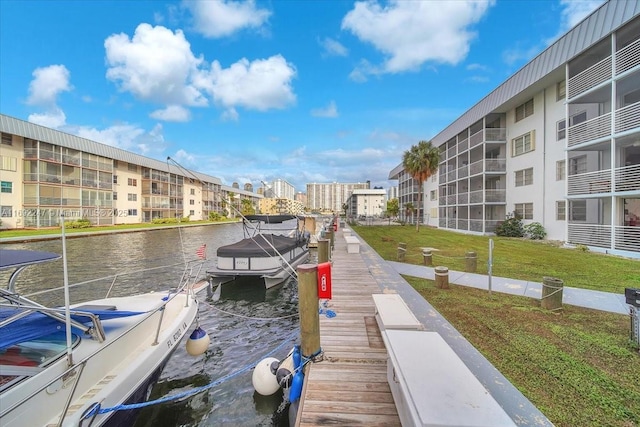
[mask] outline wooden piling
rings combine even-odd
[[[402,247],[398,246],[397,251],[397,261],[402,262],[406,261],[405,260],[406,249]]]
[[[552,277],[543,277],[541,304],[541,308],[549,310],[558,310],[562,309],[563,289],[563,281],[560,279]]]
[[[467,251],[465,257],[465,272],[474,273],[477,271],[477,253],[472,251]]]
[[[435,274],[435,284],[436,288],[441,289],[449,289],[449,275],[448,268],[443,266],[438,266],[434,268]]]
[[[317,264],[302,264],[297,267],[298,281],[299,316],[301,343],[301,352],[304,357],[310,357],[318,353],[321,349],[320,344],[319,311],[319,302],[317,286]]]
[[[330,259],[330,248],[329,243],[330,243],[329,239],[318,239],[318,246],[317,250],[318,264],[325,263],[323,262],[328,262]]]
[[[432,256],[432,251],[429,249],[423,249],[423,264],[426,266],[431,266],[433,265]]]

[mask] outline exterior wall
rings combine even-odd
[[[11,146],[4,143],[0,145],[0,181],[11,182],[11,193],[4,192],[0,193],[0,206],[2,206],[2,211],[0,212],[3,228],[9,228],[22,227],[23,219],[25,212],[22,206],[23,190],[22,182],[23,170],[23,148],[22,139],[15,136],[11,135]]]
[[[347,201],[354,189],[369,189],[370,184],[368,183],[326,183],[328,184],[315,183],[307,184],[307,209],[323,212],[331,212],[338,213],[343,211],[342,207]]]
[[[278,179],[273,181],[271,185],[273,192],[273,196],[277,198],[282,198],[294,200],[295,196],[295,188],[291,184],[286,181],[281,179]]]
[[[370,190],[354,190],[346,202],[347,208],[346,213],[347,217],[354,218],[363,216],[366,217],[380,217],[386,209],[386,194],[385,190],[379,189],[374,189]]]
[[[128,162],[117,162],[117,166],[114,169],[114,175],[118,178],[114,179],[113,190],[117,198],[114,198],[114,214],[116,215],[115,224],[130,224],[142,222],[142,203],[141,180],[141,175],[139,171],[130,171]],[[129,194],[136,195],[136,201],[129,200]],[[136,186],[131,185],[135,179]]]
[[[208,218],[204,218],[202,199],[202,189],[199,183],[192,183],[188,181],[183,184],[184,193],[183,197],[184,201],[183,216],[188,217],[193,220],[202,220]]]

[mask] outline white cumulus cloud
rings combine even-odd
[[[166,108],[154,111],[149,116],[157,120],[173,122],[187,122],[191,119],[190,111],[182,106],[178,105],[170,105],[166,107]]]
[[[118,85],[120,89],[131,93],[139,99],[172,105],[207,106],[207,100],[190,82],[193,74],[204,60],[195,57],[182,31],[178,30],[174,32],[162,26],[153,26],[143,23],[136,28],[134,36],[130,38],[125,33],[115,34],[107,38],[104,42],[108,67],[106,77]]]
[[[32,105],[48,107],[53,107],[56,105],[57,97],[61,92],[69,91],[73,88],[70,83],[70,71],[63,65],[51,65],[46,67],[38,68],[32,72],[34,79],[30,82],[29,89],[29,95],[27,100],[27,104]]]
[[[319,43],[323,49],[323,55],[328,56],[343,56],[343,57],[348,55],[348,49],[338,41],[328,37],[325,38],[320,40],[319,39]]]
[[[271,14],[270,10],[258,8],[253,0],[243,1],[219,0],[187,0],[182,3],[192,14],[194,19],[194,29],[206,37],[213,38],[217,38],[229,36],[236,32],[246,28],[260,28],[266,23]]]
[[[495,0],[412,1],[392,0],[383,6],[376,1],[357,2],[352,10],[343,18],[342,29],[350,31],[362,41],[371,44],[387,58],[380,67],[362,70],[354,75],[361,78],[361,74],[384,73],[394,73],[417,70],[427,61],[456,65],[466,57],[475,34],[470,27],[480,21]]]
[[[44,113],[33,113],[28,116],[28,121],[36,124],[54,129],[60,129],[66,125],[66,115],[60,108],[54,108]]]
[[[296,99],[292,86],[292,81],[296,74],[296,68],[287,62],[285,58],[280,55],[276,55],[269,58],[250,61],[244,58],[233,64],[228,68],[223,68],[218,61],[213,61],[210,72],[203,72],[197,82],[198,86],[206,90],[216,102],[226,108],[241,106],[245,108],[263,111],[275,108],[280,109],[295,103]]]

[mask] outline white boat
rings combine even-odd
[[[198,311],[197,292],[207,286],[206,282],[194,283],[202,262],[188,263],[180,283],[175,289],[123,297],[107,297],[76,304],[69,303],[69,285],[64,286],[66,301],[64,307],[46,307],[22,295],[15,289],[17,276],[28,266],[60,259],[59,255],[48,252],[17,250],[0,250],[0,270],[12,271],[6,289],[0,289],[0,426],[6,427],[130,425],[136,414],[130,410],[111,410],[122,404],[142,402],[146,400],[168,359],[184,336],[188,335]]]
[[[216,266],[207,272],[213,286],[218,286],[231,281],[246,278],[263,281],[267,289],[275,286],[296,275],[295,269],[298,265],[307,261],[309,257],[309,250],[308,246],[310,233],[304,230],[300,223],[304,219],[295,215],[248,215],[243,217],[243,226],[244,238],[235,243],[219,247],[217,253]]]

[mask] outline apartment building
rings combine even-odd
[[[355,189],[348,198],[346,204],[346,214],[347,218],[374,217],[381,217],[386,210],[386,191],[383,189]]]
[[[273,192],[273,197],[286,199],[295,200],[295,190],[294,186],[285,180],[281,179],[274,179],[271,184],[271,188]]]
[[[307,183],[307,208],[312,211],[325,212],[331,212],[338,213],[343,212],[343,206],[346,202],[348,198],[355,189],[370,189],[370,182],[368,181],[365,183]]]
[[[186,169],[176,163],[160,161],[0,114],[0,183],[0,216],[3,228],[47,227],[60,225],[61,212],[68,219],[87,218],[93,225],[109,225],[148,222],[158,218],[188,217],[195,220],[207,219],[210,213],[226,214],[230,208],[228,201],[230,193],[236,195],[239,203],[245,199],[257,207],[260,195],[223,185],[218,178]]]
[[[412,202],[417,191],[425,193],[422,219],[427,220],[425,213],[438,213],[427,221],[442,228],[481,234],[494,233],[498,223],[513,211],[521,216],[525,223],[539,222],[546,228],[547,238],[587,246],[595,250],[637,257],[640,253],[640,2],[608,1],[554,43],[432,139],[433,144],[440,149],[440,162],[436,180],[427,182],[423,189],[416,188],[399,165],[389,175],[399,180],[400,196]]]

